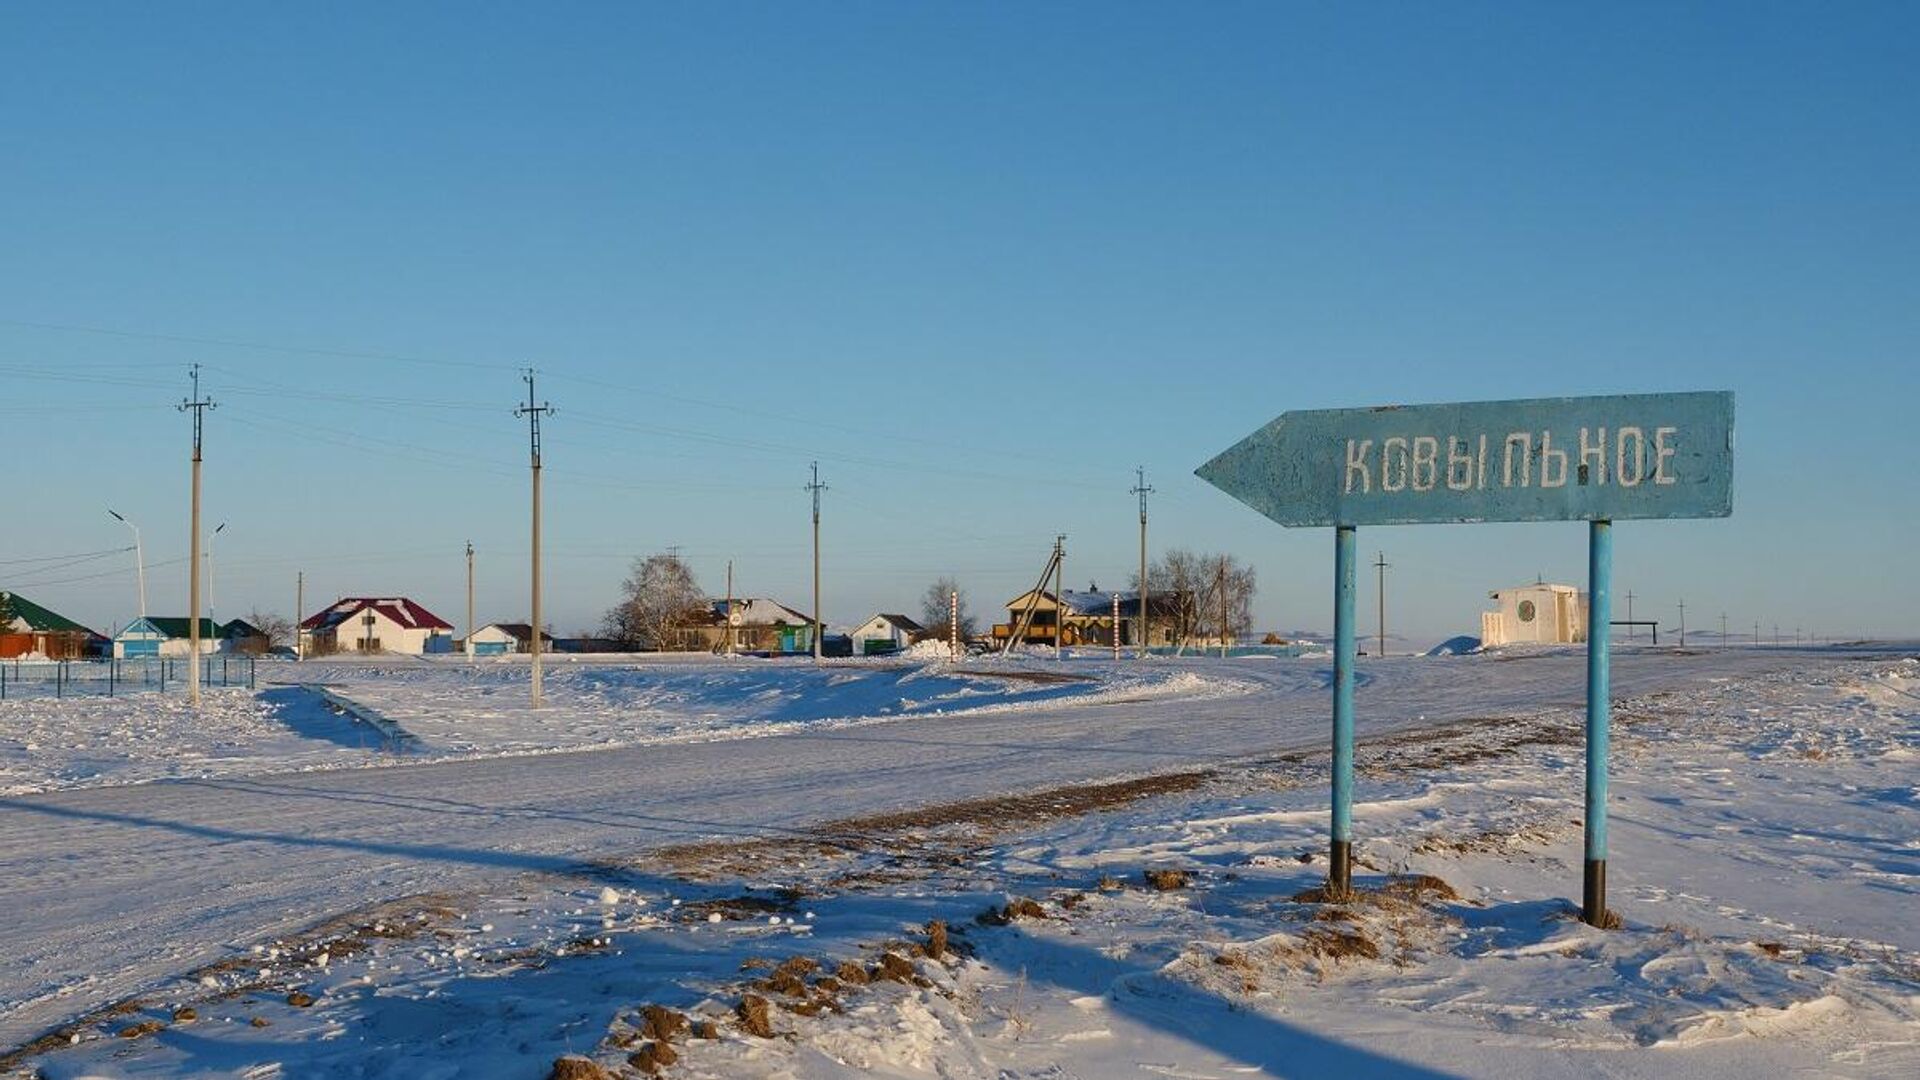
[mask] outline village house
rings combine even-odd
[[[28,656],[36,656],[54,660],[81,658],[103,649],[106,639],[82,625],[13,593],[0,591],[0,607],[7,615],[0,627],[0,658],[10,659]]]
[[[118,658],[165,657],[185,657],[190,654],[192,625],[187,617],[149,616],[132,620],[115,633],[112,639],[112,654]],[[203,617],[199,620],[200,650],[202,655],[209,655],[228,650],[232,645],[223,636],[220,625]]]
[[[1140,603],[1138,591],[1112,592],[1091,588],[1085,591],[1064,590],[1064,602],[1048,589],[1030,590],[1006,602],[1008,622],[992,626],[994,644],[1003,646],[1026,623],[1019,640],[1025,644],[1114,645],[1116,634],[1121,647],[1138,646],[1141,634]],[[1147,601],[1151,639],[1148,646],[1156,648],[1174,646],[1183,610],[1182,597],[1152,593]],[[1116,599],[1119,618],[1115,621]]]
[[[452,624],[408,598],[347,597],[300,623],[301,655],[311,657],[339,653],[381,653],[416,655],[452,652]]]
[[[902,650],[926,634],[926,629],[906,615],[878,613],[854,630],[851,635],[854,650],[861,655]]]
[[[468,639],[468,647],[474,656],[493,656],[530,653],[532,649],[533,633],[531,625],[526,623],[492,623],[473,632]],[[554,638],[549,634],[543,632],[541,636],[542,652],[554,652]]]
[[[785,654],[811,653],[812,647],[813,621],[808,615],[768,598],[711,599],[704,621],[689,628],[689,647],[726,652],[731,637],[731,651]]]

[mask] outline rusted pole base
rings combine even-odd
[[[1587,860],[1585,864],[1582,915],[1582,920],[1591,926],[1604,928],[1607,922],[1606,901],[1606,870],[1607,864],[1605,860]]]
[[[1351,841],[1331,841],[1327,891],[1331,894],[1343,896],[1351,892]]]

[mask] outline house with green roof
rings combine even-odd
[[[15,593],[0,591],[0,636],[0,658],[8,659],[36,655],[52,659],[79,659],[104,648],[105,638],[80,624]]]
[[[112,638],[114,656],[123,658],[160,656],[181,657],[189,656],[191,623],[187,617],[149,616],[132,620]],[[209,619],[198,619],[202,655],[222,651],[226,646],[226,640],[218,624]]]

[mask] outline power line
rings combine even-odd
[[[87,552],[48,556],[7,559],[0,559],[0,565],[16,565],[29,563],[56,562],[67,560],[74,560],[78,561],[125,553],[134,549],[130,546]]]

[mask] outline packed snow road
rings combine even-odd
[[[762,727],[700,728],[707,741],[670,741],[559,752],[568,743],[527,735],[497,754],[395,767],[223,775],[37,793],[0,800],[0,1045],[14,1045],[62,1022],[270,936],[373,901],[424,892],[484,888],[523,873],[564,872],[589,861],[704,837],[770,835],[839,817],[1019,790],[1192,767],[1325,744],[1329,671],[1325,660],[1156,661],[1168,678],[1141,681],[1133,665],[1084,660],[989,671],[1026,677],[1060,671],[1093,678],[1087,693],[992,702],[989,708],[868,720],[798,709],[799,723],[782,724],[779,708],[760,717],[781,733],[746,739]],[[1392,659],[1363,662],[1359,704],[1361,738],[1464,718],[1579,709],[1585,655],[1563,652],[1510,658]],[[1830,661],[1823,653],[1764,650],[1701,654],[1623,650],[1615,655],[1614,690],[1620,698]],[[485,715],[495,731],[508,718],[495,687],[462,689],[464,676],[447,676],[421,690],[434,707],[411,709],[416,724],[460,730],[466,717]],[[340,681],[336,691],[405,715],[409,676],[364,670]],[[819,679],[807,665],[770,675],[772,682]],[[560,684],[550,716],[581,714]],[[556,722],[545,712],[519,715],[524,732]]]

